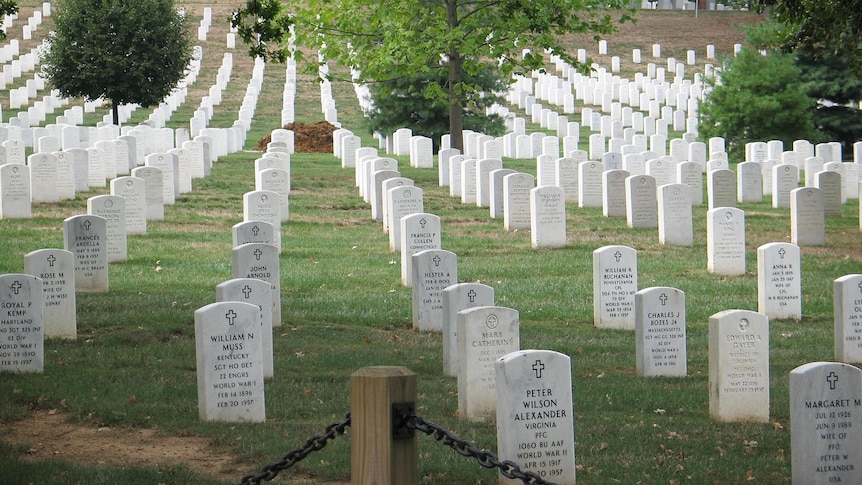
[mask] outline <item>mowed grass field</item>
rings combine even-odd
[[[147,235],[129,237],[129,261],[110,265],[110,292],[78,295],[78,337],[75,341],[46,340],[44,374],[0,373],[0,483],[230,483],[280,457],[349,412],[349,376],[359,368],[376,365],[406,366],[419,376],[418,413],[484,448],[496,450],[495,425],[467,422],[457,416],[457,379],[442,375],[442,336],[412,331],[410,290],[400,285],[399,255],[389,251],[387,238],[354,187],[354,173],[329,154],[296,153],[292,158],[291,220],[282,226],[282,326],[274,329],[275,377],[266,382],[266,424],[208,423],[197,419],[193,312],[215,300],[215,286],[231,277],[231,226],[242,220],[242,194],[254,188],[253,161],[261,154],[246,150],[218,160],[210,177],[195,181],[194,190],[166,209],[166,220],[149,224]],[[694,208],[695,245],[686,248],[660,246],[656,230],[628,230],[624,220],[602,217],[601,210],[567,207],[567,247],[554,250],[532,250],[528,231],[508,232],[483,209],[462,204],[437,185],[437,171],[413,169],[399,156],[400,171],[425,190],[425,210],[442,216],[444,248],[459,255],[459,281],[493,285],[498,304],[520,311],[522,349],[551,349],[571,355],[579,483],[790,483],[789,371],[806,362],[832,360],[832,280],[860,269],[859,218],[855,200],[845,205],[841,216],[827,219],[827,245],[802,248],[803,320],[770,322],[770,421],[766,423],[721,423],[708,418],[708,317],[730,308],[757,310],[756,247],[769,242],[790,240],[790,212],[764,203],[740,205],[746,211],[747,271],[744,276],[720,277],[706,272],[706,207]],[[592,251],[606,244],[624,244],[638,249],[640,287],[675,286],[687,293],[688,377],[643,379],[635,375],[635,333],[594,329],[592,322]],[[638,23],[609,38],[609,54],[630,60],[631,48],[641,48],[646,60],[684,59],[687,48],[698,50],[698,70],[706,63],[706,44],[715,44],[720,55],[729,55],[744,34],[733,26],[759,20],[748,13],[642,12]],[[108,192],[100,187],[59,204],[37,204],[29,220],[0,220],[0,273],[22,272],[24,254],[37,249],[62,246],[62,219],[86,212],[86,197]],[[492,484],[498,475],[420,435],[420,482],[436,484]],[[214,81],[225,52],[226,17],[233,3],[212,3],[214,24],[203,46],[203,68],[184,105],[173,114],[168,126],[183,127]],[[344,483],[350,481],[350,437],[341,437],[275,479],[274,483]],[[246,146],[247,150],[279,124],[285,67],[269,64]],[[229,126],[235,118],[251,74],[251,62],[240,48],[233,51],[234,74],[210,126]],[[349,84],[333,83],[341,123],[374,147]],[[321,121],[319,86],[312,76],[302,73],[297,86],[297,122]],[[585,48],[603,66],[593,39],[571,38],[573,48]],[[535,161],[506,159],[503,166],[535,174]],[[194,28],[206,3],[184,2]],[[663,59],[647,59],[653,43],[662,43]],[[150,110],[140,108],[129,123],[143,121]],[[647,67],[624,63],[625,76]],[[1,93],[4,120],[13,115]],[[22,13],[37,5],[24,2]]]

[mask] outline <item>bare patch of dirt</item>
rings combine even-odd
[[[332,133],[338,128],[324,120],[316,123],[291,123],[284,126],[283,128],[294,132],[294,150],[298,153],[333,153],[333,144]],[[259,141],[253,150],[264,151],[267,149],[267,145],[271,140],[271,136],[268,135]]]
[[[161,465],[184,465],[202,474],[213,476],[224,481],[237,481],[250,470],[239,469],[231,456],[217,453],[210,447],[207,439],[193,436],[181,437],[164,435],[156,429],[126,428],[102,428],[78,425],[67,421],[64,414],[53,411],[34,411],[28,418],[5,424],[3,440],[22,448],[22,459],[38,460],[55,458],[97,466],[111,465],[115,466],[154,467]]]

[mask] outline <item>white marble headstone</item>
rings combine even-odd
[[[524,350],[510,353],[495,361],[495,379],[497,402],[496,422],[497,432],[497,455],[500,460],[510,460],[518,464],[521,470],[533,472],[547,480],[560,485],[575,485],[575,445],[571,358],[564,354],[548,350]],[[514,484],[524,482],[518,479],[508,479],[501,475],[499,483]]]
[[[413,277],[412,286],[412,304],[413,328],[422,331],[442,332],[442,293],[444,289],[458,282],[458,268],[457,255],[449,251],[439,249],[419,251],[412,256]]]
[[[0,274],[0,308],[4,309],[0,315],[0,332],[3,344],[0,348],[0,371],[39,373],[43,372],[44,364],[44,297],[41,279],[32,274]]]
[[[661,376],[676,377],[683,377],[687,375],[686,322],[685,295],[683,291],[670,287],[649,287],[635,293],[636,333],[636,365],[637,375],[647,377]]]
[[[194,311],[199,419],[206,421],[249,422],[265,422],[264,385],[260,311],[255,304],[236,301],[230,301],[211,304]]]
[[[459,367],[458,382],[458,409],[460,417],[472,421],[489,421],[496,418],[495,363],[497,359],[520,349],[520,324],[518,311],[511,308],[496,306],[481,306],[463,310],[457,313],[457,342]]]
[[[631,247],[619,245],[611,245],[601,247],[593,251],[593,323],[598,328],[611,328],[627,330],[635,330],[634,296],[637,291],[638,278],[637,251]]]
[[[459,368],[457,345],[457,313],[462,310],[479,306],[495,306],[494,291],[493,287],[479,283],[456,283],[444,289],[441,295],[442,302],[443,362],[443,371],[445,375],[458,376]]]
[[[802,304],[800,250],[798,246],[793,244],[773,242],[762,245],[757,250],[758,302],[758,312],[765,314],[769,319],[791,319],[798,320],[802,318]]]
[[[769,353],[769,321],[765,315],[747,310],[727,310],[712,315],[709,319],[709,377],[710,417],[722,421],[768,422],[770,406]]]
[[[794,485],[816,485],[832,483],[857,484],[862,482],[862,434],[858,431],[862,423],[862,370],[847,363],[812,362],[793,369],[790,373],[790,430],[791,434],[792,480]]]
[[[74,255],[69,251],[58,249],[42,249],[27,253],[24,257],[24,272],[42,279],[44,309],[43,313],[44,323],[44,334],[45,338],[55,337],[73,339],[77,338],[77,313],[75,284]]]

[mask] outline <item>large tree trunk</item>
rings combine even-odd
[[[459,150],[464,154],[463,139],[463,99],[462,95],[458,93],[457,87],[462,80],[462,54],[458,52],[456,47],[452,45],[449,50],[448,57],[449,72],[448,79],[449,123],[450,141],[450,146]],[[454,29],[458,24],[457,11],[457,1],[450,0],[445,2],[447,13],[447,24],[450,29]]]
[[[117,126],[120,126],[119,120],[119,116],[118,107],[117,103],[112,103],[112,114],[113,124]]]

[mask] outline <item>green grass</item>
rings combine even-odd
[[[149,223],[147,235],[129,237],[129,261],[110,265],[110,293],[78,295],[78,340],[46,340],[44,374],[0,374],[0,431],[34,410],[59,410],[75,423],[124,429],[153,428],[167,435],[204,437],[213,449],[236,457],[229,470],[212,470],[212,474],[239,478],[282,456],[349,411],[349,377],[358,368],[375,365],[404,365],[418,374],[418,413],[486,449],[496,449],[495,425],[468,422],[457,418],[457,380],[442,374],[442,336],[412,331],[410,290],[400,285],[399,255],[388,251],[388,238],[354,188],[354,173],[329,154],[295,154],[292,159],[291,221],[284,225],[281,264],[282,327],[274,329],[275,377],[266,382],[266,424],[201,423],[197,414],[193,312],[215,300],[215,286],[230,278],[231,226],[242,220],[242,194],[253,188],[253,161],[259,154],[243,151],[220,159],[208,179],[195,181],[194,190],[166,209],[166,220]],[[736,308],[756,310],[756,248],[763,243],[790,240],[789,212],[764,203],[746,204],[747,272],[744,276],[720,277],[706,272],[706,207],[693,208],[695,235],[692,248],[659,246],[656,230],[630,230],[623,219],[604,218],[598,209],[567,208],[568,246],[558,250],[531,249],[528,231],[508,232],[483,209],[461,204],[437,184],[437,170],[417,170],[400,157],[401,172],[425,190],[425,209],[442,217],[443,248],[458,254],[460,282],[482,282],[495,288],[497,303],[520,311],[522,348],[551,349],[572,356],[579,483],[790,483],[789,371],[806,362],[832,359],[832,280],[860,268],[859,221],[855,201],[827,221],[827,247],[802,249],[803,321],[770,321],[771,419],[766,424],[720,423],[708,418],[708,317],[716,312]],[[607,244],[626,244],[639,250],[639,286],[675,286],[687,293],[688,377],[643,379],[635,376],[634,332],[595,329],[592,324],[592,250]],[[185,467],[154,468],[90,466],[55,460],[29,461],[26,443],[0,445],[0,483],[214,483],[212,476],[202,476]],[[0,273],[22,272],[25,252],[48,247],[62,247],[62,219],[86,211],[86,197],[106,192],[99,188],[62,203],[36,205],[32,220],[0,220]],[[495,484],[497,475],[420,434],[420,474],[424,483]],[[280,476],[347,481],[350,475],[350,437],[341,437]],[[269,66],[247,148],[279,125],[283,66]],[[333,85],[342,121],[369,145],[374,143],[360,115],[350,85]],[[321,120],[315,80],[304,77],[297,92],[311,94],[297,101],[298,122]],[[237,68],[218,119],[233,120],[251,71]],[[191,97],[172,117],[172,127],[182,126],[198,102]],[[206,65],[195,87],[204,91],[214,79],[218,65]],[[504,166],[535,174],[535,162],[506,159]]]

